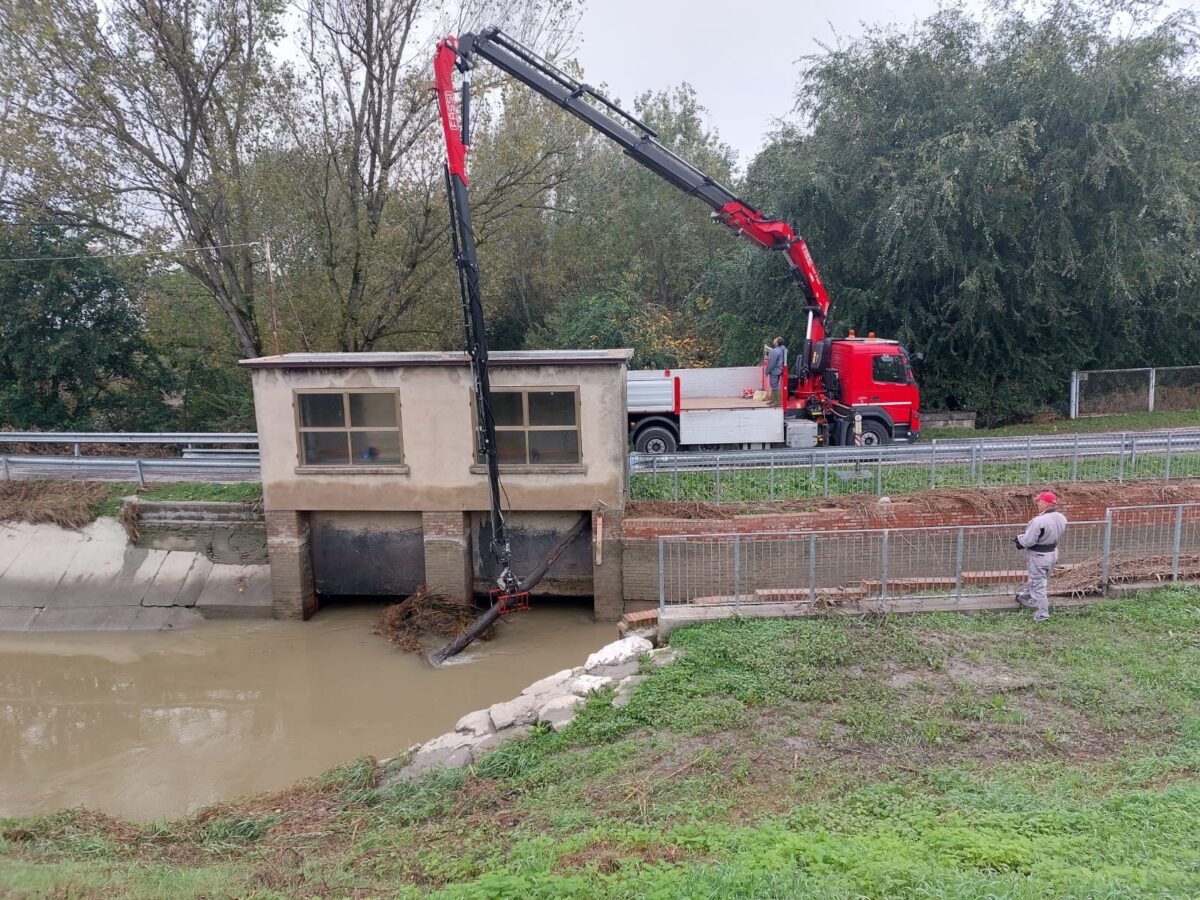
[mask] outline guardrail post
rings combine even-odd
[[[888,597],[888,558],[889,530],[884,528],[881,538],[881,601],[886,604]]]
[[[775,498],[775,469],[774,458],[772,454],[769,460],[770,465],[769,476],[769,499],[774,502]]]
[[[1167,435],[1167,440],[1165,461],[1164,480],[1170,480],[1172,449],[1172,440],[1173,434],[1169,431]]]
[[[1175,526],[1173,539],[1172,562],[1172,580],[1178,580],[1180,577],[1180,558],[1183,516],[1183,504],[1176,505]]]
[[[1155,405],[1156,383],[1156,369],[1152,367],[1149,371],[1148,407],[1148,412],[1154,412]]]
[[[1102,595],[1107,596],[1110,568],[1110,561],[1112,530],[1112,509],[1108,508],[1105,515],[1105,526],[1103,542],[1102,567],[1101,579],[1099,587]]]
[[[1027,437],[1026,456],[1026,484],[1031,485],[1031,473],[1032,451],[1032,436]]]
[[[882,449],[879,448],[878,455],[876,487],[877,487],[876,494],[879,495],[883,495],[883,461],[884,455]]]
[[[985,450],[981,441],[978,446],[978,464],[977,468],[978,478],[978,486],[982,487],[984,484],[984,458]]]
[[[81,454],[80,444],[77,442],[73,444],[74,456],[78,457],[82,455]]]
[[[963,554],[965,527],[959,526],[957,530],[955,574],[955,593],[956,603],[961,603],[962,585],[962,576]]]
[[[9,461],[6,455],[3,459],[3,463],[5,479],[7,481],[11,481],[12,479],[9,467]]]
[[[1078,418],[1079,378],[1079,374],[1078,370],[1072,370],[1070,383],[1069,400],[1069,418],[1073,420]]]
[[[715,485],[715,503],[719,505],[721,501],[720,499],[721,487],[721,478],[720,455],[718,454],[716,458]]]
[[[816,556],[817,534],[810,534],[808,566],[809,570],[809,600],[810,604],[815,605],[816,599]]]
[[[741,548],[740,535],[735,535],[734,540],[734,601],[735,609],[740,610],[740,579],[741,557]]]
[[[1125,433],[1121,433],[1120,438],[1119,460],[1118,469],[1118,479],[1119,483],[1123,483],[1124,477],[1125,449]]]
[[[931,447],[930,476],[930,490],[934,490],[936,487],[936,462],[937,438],[932,441]]]
[[[139,486],[144,487],[146,483],[145,480],[142,461],[140,458],[135,460],[137,475]]]
[[[1079,453],[1079,436],[1077,432],[1074,436],[1072,459],[1071,480],[1074,484],[1077,480],[1078,475]]]
[[[1131,472],[1130,474],[1131,480],[1135,480],[1137,476],[1136,474],[1137,458],[1137,438],[1135,434],[1131,439],[1130,450],[1130,464]]]
[[[658,541],[658,574],[660,623],[665,610],[665,578],[664,557],[665,537],[659,534]]]

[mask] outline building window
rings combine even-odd
[[[301,464],[307,466],[398,466],[402,464],[399,394],[393,390],[355,392],[297,392],[296,397],[298,416]]]
[[[494,388],[491,393],[492,407],[496,430],[498,461],[504,465],[537,465],[576,464],[580,462],[578,388],[528,389]]]

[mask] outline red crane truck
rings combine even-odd
[[[603,96],[494,27],[442,40],[435,59],[436,92],[447,144],[449,182],[466,190],[466,148],[469,143],[470,75],[477,58],[484,59],[561,107],[620,145],[627,155],[686,193],[711,206],[713,219],[763,248],[782,252],[805,299],[806,326],[795,364],[785,375],[783,405],[771,412],[766,400],[724,394],[732,389],[729,379],[715,374],[722,370],[664,370],[649,375],[669,383],[673,401],[668,405],[660,388],[656,400],[630,404],[631,441],[642,452],[670,452],[683,447],[779,446],[830,445],[916,440],[920,432],[919,393],[906,350],[894,341],[854,337],[834,339],[825,333],[830,302],[806,243],[786,222],[771,219],[658,142],[654,130]],[[456,67],[463,76],[462,103],[458,105],[452,76]],[[693,383],[693,391],[722,391],[715,397],[688,396],[683,379]],[[709,412],[709,427],[702,427],[693,412]],[[749,421],[757,415],[755,427],[737,425],[737,420]],[[855,419],[861,417],[861,438],[856,438]],[[631,386],[640,379],[639,373],[631,373]],[[712,376],[684,375],[709,371]],[[718,415],[735,409],[737,416]]]

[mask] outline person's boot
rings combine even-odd
[[[1035,607],[1036,604],[1029,598],[1025,598],[1019,593],[1017,593],[1014,598],[1020,607],[1027,609],[1031,609]]]

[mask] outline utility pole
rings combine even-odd
[[[271,240],[269,234],[263,234],[262,239],[264,247],[267,271],[269,311],[273,354],[278,356],[281,352],[279,341],[273,267],[271,253]]]

